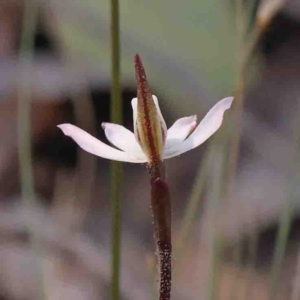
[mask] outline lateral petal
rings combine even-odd
[[[140,154],[144,154],[143,153],[138,143],[136,142],[134,134],[123,126],[111,123],[102,123],[102,127],[104,130],[107,138],[113,145],[122,150],[126,152],[136,152]]]
[[[137,98],[133,98],[131,102],[132,107],[133,111],[133,120],[134,134],[136,138],[136,140],[138,140],[136,135],[137,135],[136,129],[137,117]]]
[[[182,144],[166,149],[166,152],[164,154],[164,158],[170,158],[176,156],[193,149],[203,143],[219,129],[222,123],[225,111],[231,107],[232,102],[234,98],[232,97],[228,97],[219,101],[206,115],[194,131]]]
[[[161,112],[159,105],[158,98],[154,95],[152,95],[153,100],[155,105],[157,109],[158,114],[160,118],[162,128],[164,132],[165,137],[167,133],[167,127],[164,119]]]
[[[188,136],[188,135],[192,133],[195,128],[197,124],[197,118],[196,114],[191,116],[185,117],[179,119],[168,129],[167,134],[166,145],[166,149],[173,147],[183,142]]]
[[[147,161],[145,157],[135,157],[127,153],[116,149],[112,147],[107,145],[81,129],[76,126],[69,124],[62,124],[57,126],[62,130],[64,134],[70,137],[84,150],[90,153],[103,158],[120,161],[126,162],[137,163],[142,163]]]

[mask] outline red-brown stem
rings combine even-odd
[[[167,183],[165,180],[165,174],[164,167],[162,162],[158,162],[156,163],[152,163],[148,165],[148,169],[151,180],[151,205],[153,214],[155,233],[155,237],[157,249],[157,261],[159,276],[159,300],[170,300],[171,294],[172,263],[172,254],[171,231],[171,206],[169,188]]]
[[[135,71],[137,83],[138,113],[138,125],[137,130],[138,134],[143,136],[144,144],[144,150],[150,161],[148,165],[148,170],[150,175],[151,191],[151,206],[153,214],[156,246],[157,262],[159,277],[159,300],[170,300],[171,292],[171,283],[172,267],[171,258],[172,254],[171,233],[171,209],[169,188],[165,178],[165,172],[159,149],[159,140],[160,136],[157,131],[157,111],[151,94],[148,85],[146,75],[140,56],[136,54],[135,59]]]

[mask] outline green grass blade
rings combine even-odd
[[[122,173],[122,166],[120,162],[113,161],[111,164],[111,203],[112,225],[112,244],[111,248],[112,260],[111,291],[111,300],[120,300],[120,275],[121,253],[121,195]],[[119,4],[118,0],[111,0],[111,46],[112,50],[111,59],[112,79],[111,98],[111,119],[112,123],[122,124],[122,106],[120,76],[120,45],[119,10]]]

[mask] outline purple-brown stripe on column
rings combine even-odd
[[[156,145],[155,138],[155,132],[156,128],[155,124],[152,124],[150,114],[151,108],[156,110],[155,105],[152,98],[152,94],[150,93],[145,72],[140,56],[136,54],[134,59],[135,65],[135,71],[137,83],[137,88],[138,108],[140,104],[143,110],[143,114],[145,125],[142,129],[145,129],[145,134],[149,148],[150,152],[151,159],[154,161],[160,161],[159,149],[157,149],[158,145]],[[150,100],[153,103],[149,103]],[[153,107],[149,106],[153,105]]]

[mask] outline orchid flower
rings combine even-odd
[[[228,97],[223,99],[213,106],[197,127],[197,115],[179,118],[168,130],[160,109],[157,97],[151,94],[149,90],[144,69],[140,59],[136,54],[135,61],[136,76],[138,87],[137,98],[132,99],[134,133],[122,126],[117,124],[107,123],[102,123],[102,127],[108,140],[115,148],[104,143],[83,130],[71,124],[62,124],[57,126],[62,130],[64,134],[72,138],[83,150],[100,157],[113,160],[134,163],[150,163],[174,157],[193,149],[202,144],[218,130],[222,124],[224,113],[232,105],[233,97]]]

